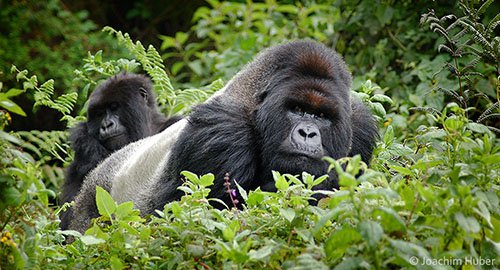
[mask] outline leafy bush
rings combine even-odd
[[[174,37],[160,36],[162,40],[161,50],[166,50],[162,57],[173,63],[169,69],[176,82],[185,83],[189,86],[194,82],[200,82],[206,84],[219,78],[227,80],[231,77],[258,52],[267,47],[281,43],[287,40],[303,38],[312,38],[320,42],[325,42],[334,34],[333,23],[340,19],[340,13],[339,9],[329,4],[320,4],[309,1],[295,5],[281,4],[274,1],[265,1],[265,3],[255,3],[249,0],[245,3],[212,0],[208,2],[211,7],[200,7],[193,16],[194,25],[189,33],[179,32]],[[189,42],[194,37],[200,40],[199,42]]]
[[[9,4],[2,1],[0,12],[0,60],[3,64],[0,71],[3,75],[2,79],[5,83],[8,78],[9,68],[12,64],[25,67],[39,74],[39,78],[43,81],[53,78],[58,84],[58,89],[68,89],[64,92],[69,92],[72,81],[71,75],[88,51],[97,48],[108,48],[110,53],[123,51],[113,43],[111,38],[97,31],[97,26],[92,22],[88,20],[86,11],[72,13],[64,9],[59,0],[52,0],[44,2],[29,0],[27,1],[14,1]],[[9,79],[9,85],[13,86],[13,82]]]
[[[500,39],[495,33],[495,29],[500,23],[500,16],[498,15],[486,24],[481,23],[480,18],[493,1],[487,1],[476,9],[473,4],[465,2],[459,4],[465,16],[457,18],[454,14],[438,18],[433,10],[422,16],[422,21],[429,24],[431,30],[440,34],[444,39],[444,43],[439,45],[438,50],[448,53],[451,57],[450,61],[445,62],[442,70],[448,70],[450,75],[456,77],[458,82],[458,89],[450,88],[437,83],[434,89],[451,96],[463,108],[467,109],[466,114],[472,119],[490,124],[489,128],[500,133],[498,121],[495,128],[494,120],[500,116],[499,104],[500,100],[499,85],[497,76],[500,69]],[[446,25],[446,22],[452,20],[450,24]],[[497,85],[492,84],[495,80]]]
[[[73,80],[74,69],[79,66],[82,58],[86,56],[87,51],[94,51],[98,48],[115,57],[124,55],[124,50],[111,40],[113,39],[97,30],[97,26],[91,21],[87,19],[88,12],[84,11],[73,13],[65,9],[60,0],[39,1],[28,0],[26,1],[0,1],[0,64],[0,80],[8,87],[15,87],[17,81],[9,75],[11,65],[16,65],[28,69],[37,74],[40,81],[48,81],[51,77],[57,95],[72,92],[81,85]],[[60,115],[49,110],[34,108],[33,112],[29,111],[34,101],[33,93],[29,92],[16,98],[18,102],[26,111],[30,117],[36,117],[40,121],[27,121],[23,118],[15,117],[16,121],[10,128],[17,130],[30,130],[34,128],[44,129],[58,127],[59,129],[64,128],[56,121]],[[76,104],[79,108],[83,102]],[[43,117],[48,114],[54,117]]]

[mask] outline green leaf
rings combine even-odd
[[[274,246],[268,245],[267,245],[257,250],[250,250],[248,253],[250,259],[260,261],[266,261],[268,258],[272,253]]]
[[[19,190],[13,187],[9,187],[2,190],[2,200],[6,200],[4,201],[9,205],[16,206],[21,204],[23,200],[23,197]]]
[[[176,40],[172,37],[161,35],[160,36],[161,41],[162,39],[162,43],[160,48],[162,51],[172,47],[175,47],[176,43]]]
[[[95,237],[91,235],[85,235],[80,238],[80,239],[83,243],[84,244],[88,246],[89,245],[91,245],[102,244],[106,242],[105,240],[98,238]]]
[[[26,114],[22,109],[22,108],[15,103],[10,100],[6,98],[2,98],[4,99],[0,100],[0,107],[2,107],[13,113],[23,116],[26,116]]]
[[[474,132],[479,133],[488,133],[490,132],[487,126],[477,123],[467,123],[466,126],[468,129]]]
[[[171,68],[171,72],[174,76],[178,74],[181,69],[185,66],[185,63],[181,62],[177,62],[173,64]]]
[[[111,219],[112,215],[116,210],[117,206],[111,195],[105,190],[99,186],[96,186],[96,202],[98,210],[100,215],[107,217]]]
[[[367,263],[363,257],[344,257],[341,262],[341,263],[337,265],[334,269],[335,270],[347,270],[358,269],[362,268],[359,266],[363,265],[367,265],[363,268],[369,269],[370,264],[368,262]]]
[[[345,173],[343,173],[339,175],[339,185],[342,186],[351,187],[359,185],[355,177],[352,175]]]
[[[384,228],[384,230],[389,232],[398,231],[406,231],[406,227],[404,222],[403,220],[393,209],[385,207],[379,207],[373,211],[372,215],[374,219],[379,220]]]
[[[297,14],[298,12],[298,7],[297,7],[293,5],[285,5],[281,4],[283,5],[278,5],[275,10],[278,12],[282,13]]]
[[[201,257],[205,254],[205,249],[204,247],[200,245],[188,244],[186,247],[187,250],[190,255],[196,258]]]
[[[246,190],[241,187],[236,181],[236,179],[234,182],[238,190],[238,192],[245,202],[246,201],[248,200],[248,196]]]
[[[371,106],[373,113],[381,117],[385,117],[386,113],[386,111],[382,104],[380,103],[372,103]]]
[[[179,44],[184,44],[187,40],[189,36],[187,33],[181,32],[177,32],[175,36],[175,38]]]
[[[111,268],[113,270],[120,270],[125,269],[125,266],[119,258],[115,256],[113,256],[110,258],[110,262]]]
[[[360,234],[353,228],[348,225],[344,225],[341,229],[335,231],[327,240],[325,244],[325,252],[327,257],[331,258],[335,257],[339,257],[343,255],[346,249],[362,239]]]
[[[303,172],[302,175],[302,181],[308,186],[312,186],[313,182],[313,176],[310,174],[306,172]]]
[[[25,93],[25,91],[21,89],[19,89],[13,88],[9,90],[5,93],[3,93],[7,98],[14,97],[19,95]],[[1,83],[0,85],[1,87]]]
[[[497,155],[491,155],[481,158],[481,161],[485,164],[499,164],[500,162],[500,154],[495,154]]]
[[[296,215],[295,210],[290,208],[285,208],[287,209],[279,209],[281,215],[287,220],[291,223],[295,217]]]
[[[18,81],[22,79],[27,78],[28,72],[28,70],[24,69],[26,70],[23,70],[19,72],[18,73],[16,76],[16,80]],[[14,69],[15,72],[14,65],[12,70],[11,68],[11,72]]]
[[[389,125],[386,130],[383,140],[386,145],[391,145],[394,140],[394,131],[392,126],[390,125]]]
[[[327,179],[328,179],[329,176],[328,175],[324,175],[320,177],[315,179],[313,183],[312,182],[312,186],[316,186],[320,184]]]
[[[199,179],[197,175],[191,172],[187,171],[182,171],[181,174],[183,176],[189,181],[196,184],[199,184]]]
[[[118,205],[115,212],[117,219],[123,219],[123,218],[128,216],[129,215],[133,212],[134,203],[131,201],[127,201],[129,202],[125,202]]]
[[[180,206],[178,202],[172,202],[170,205],[170,209],[171,209],[173,214],[177,217],[180,217],[183,211],[181,206]]]
[[[382,237],[384,233],[382,227],[379,223],[372,221],[364,221],[360,223],[359,223],[357,227],[358,232],[359,232],[363,239],[367,242],[370,247],[375,248]]]
[[[282,176],[279,172],[273,171],[272,172],[273,178],[275,181],[275,185],[278,190],[282,191],[286,190],[289,186],[289,184],[286,180],[284,176]]]
[[[248,206],[256,206],[260,205],[263,201],[265,197],[265,196],[261,190],[257,190],[253,191],[250,191],[248,195],[248,199],[246,201]],[[243,195],[241,192],[240,195],[241,193],[243,197]]]
[[[405,167],[394,165],[388,165],[391,169],[403,175],[404,176],[414,176],[414,173],[409,169]]]
[[[213,174],[211,173],[207,174],[206,174],[200,177],[199,182],[202,187],[207,187],[213,185],[214,179],[215,178]]]
[[[233,220],[230,224],[225,227],[222,232],[223,234],[224,239],[228,241],[232,241],[240,227],[238,220]]]
[[[476,219],[476,218],[471,216],[467,217],[461,212],[457,212],[454,216],[456,221],[457,221],[463,230],[470,233],[478,233],[480,229],[480,225]]]
[[[373,103],[373,101],[378,102],[385,102],[391,104],[393,104],[393,102],[391,98],[385,95],[381,94],[374,94],[370,99]]]

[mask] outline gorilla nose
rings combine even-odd
[[[315,125],[303,123],[299,123],[295,128],[294,137],[299,140],[308,141],[306,140],[311,140],[319,136],[319,130]]]
[[[112,129],[115,124],[113,121],[103,121],[103,123],[101,125],[101,132],[104,132],[110,129]]]
[[[298,123],[292,132],[291,138],[294,143],[301,147],[305,147],[307,149],[316,149],[321,147],[321,137],[319,129],[317,126],[311,123]]]
[[[312,138],[318,135],[317,134],[315,131],[311,131],[311,129],[310,128],[302,129],[302,128],[298,130],[299,135],[305,139],[303,140],[307,140],[308,138]]]

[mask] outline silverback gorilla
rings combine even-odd
[[[157,109],[155,97],[152,91],[151,81],[147,77],[140,75],[122,73],[107,80],[89,96],[87,121],[80,123],[70,131],[70,143],[75,152],[74,160],[67,171],[60,200],[61,204],[72,201],[79,191],[85,176],[89,171],[96,167],[98,163],[115,151],[130,143],[151,135],[158,133],[179,119],[178,117],[168,118],[164,117]],[[61,228],[67,229],[71,216],[71,208],[68,211],[61,213]]]
[[[216,177],[210,196],[229,202],[229,197],[223,186],[224,173],[229,173],[246,191],[260,187],[265,190],[274,190],[271,170],[294,174],[307,171],[317,176],[326,174],[328,166],[321,158],[327,156],[338,158],[360,154],[365,162],[369,162],[378,133],[376,124],[368,109],[359,101],[350,97],[351,76],[340,56],[324,46],[310,41],[296,41],[270,48],[262,52],[227,84],[224,88],[204,103],[196,107],[188,117],[176,123],[161,133],[129,145],[111,156],[90,173],[76,199],[76,214],[70,228],[83,232],[89,226],[90,220],[98,215],[95,203],[95,186],[98,185],[109,191],[117,202],[132,201],[142,214],[151,214],[156,209],[162,209],[166,203],[180,198],[184,193],[176,188],[183,183],[180,174],[183,169],[198,174],[214,173]],[[337,176],[331,172],[328,180],[324,181],[318,189],[338,188]]]

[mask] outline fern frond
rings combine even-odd
[[[59,160],[63,162],[68,162],[62,157],[66,157],[70,147],[67,143],[68,133],[65,131],[43,131],[34,130],[30,131],[20,131],[15,133],[20,136],[21,141],[18,146],[29,151],[30,153],[35,154],[38,158],[36,159],[41,161],[46,162],[50,160],[55,159]]]
[[[477,57],[475,58],[466,64],[462,69],[462,71],[466,71],[472,68],[473,68],[479,63],[480,59]]]
[[[76,125],[80,122],[86,121],[86,117],[84,116],[78,116],[74,117],[70,115],[64,115],[61,119],[61,121],[66,121],[68,129],[69,128],[73,127]]]
[[[483,47],[483,49],[492,50],[493,50],[493,48],[490,43],[484,36],[484,35],[477,30],[476,29],[473,25],[465,21],[460,21],[460,24],[470,33],[471,33],[475,41]]]
[[[422,15],[421,16],[420,20],[420,24],[423,24],[433,22],[439,23],[439,19],[437,18],[433,9],[430,9],[429,12]]]
[[[468,72],[462,72],[463,75],[467,77],[473,76],[477,76],[484,77],[484,74],[483,74],[479,72],[476,72],[470,71]]]
[[[491,33],[493,33],[495,29],[499,24],[500,26],[500,13],[498,13],[490,22],[487,27],[487,31]]]
[[[179,113],[184,114],[190,111],[192,106],[203,102],[206,100],[217,91],[223,88],[224,84],[222,80],[218,79],[203,89],[186,89],[178,92],[177,98],[173,108],[173,113]]]
[[[464,36],[464,35],[468,33],[467,30],[463,29],[462,30],[455,34],[452,38],[454,40],[458,40]]]
[[[483,14],[493,1],[494,0],[489,0],[485,1],[477,11],[476,13],[476,17],[477,15],[478,17]]]
[[[443,23],[447,21],[448,20],[456,19],[456,16],[452,14],[448,15],[446,15],[440,18],[439,21],[441,23]]]
[[[176,97],[176,93],[165,70],[162,58],[153,46],[150,45],[147,50],[144,47],[139,41],[135,42],[131,39],[128,33],[123,34],[121,31],[117,31],[110,27],[106,27],[102,30],[116,36],[120,43],[124,44],[126,48],[130,51],[139,62],[143,68],[153,80],[155,87],[155,91],[157,92],[160,105],[172,105]]]
[[[17,73],[16,78],[18,80],[24,80],[23,84],[24,90],[31,89],[35,90],[34,95],[35,102],[32,108],[36,108],[39,106],[45,106],[56,110],[60,112],[64,115],[70,114],[76,102],[78,95],[79,94],[75,92],[59,96],[54,102],[54,80],[50,79],[43,83],[42,85],[38,86],[38,81],[35,75],[28,78],[28,70],[19,71],[16,66],[13,65],[10,72]]]
[[[455,55],[455,53],[452,49],[447,46],[443,44],[440,44],[438,47],[438,52],[441,52],[442,50],[447,52],[451,55]]]
[[[461,96],[455,91],[450,89],[448,89],[441,87],[437,87],[436,90],[450,96],[454,97],[455,99],[459,100]]]
[[[446,31],[446,29],[439,24],[437,23],[431,23],[430,25],[430,29],[433,31],[438,33],[446,39],[448,43],[453,43],[453,42]]]
[[[436,115],[441,115],[441,112],[434,108],[430,107],[412,107],[408,109],[412,111],[413,111],[429,113]]]
[[[489,117],[487,116],[493,114],[497,114],[498,113],[493,113],[496,109],[497,111],[499,107],[499,103],[498,101],[493,104],[487,109],[479,116],[477,121],[480,122],[482,122]]]

